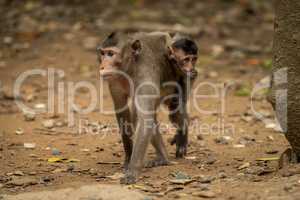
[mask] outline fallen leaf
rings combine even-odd
[[[263,158],[258,158],[255,160],[260,161],[275,161],[279,160],[279,157],[265,157]]]
[[[51,157],[50,159],[49,157],[47,161],[50,163],[61,162],[64,160],[62,158],[58,157]]]
[[[118,162],[113,162],[115,161],[108,162],[110,161],[106,162],[104,161],[100,161],[96,163],[99,164],[107,164],[110,165],[108,164],[114,165],[118,165],[122,163]]]

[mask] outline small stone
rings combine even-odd
[[[175,199],[187,198],[188,195],[184,193],[176,193],[171,196]]]
[[[198,134],[197,137],[198,140],[204,140],[203,134]]]
[[[48,129],[52,129],[54,127],[55,123],[55,121],[51,119],[50,120],[46,120],[42,122],[43,127],[44,127]]]
[[[272,141],[274,141],[274,137],[270,135],[268,137],[267,135],[267,140]]]
[[[34,143],[24,143],[24,148],[27,149],[34,149],[36,146],[36,144]]]
[[[33,171],[31,172],[30,172],[27,174],[33,176],[38,174],[36,173],[38,172]]]
[[[210,191],[199,191],[201,192],[196,192],[192,193],[193,196],[205,198],[215,198],[216,196],[216,194],[214,192]]]
[[[276,154],[280,151],[272,149],[271,150],[267,150],[266,153],[267,154]]]
[[[275,129],[277,126],[277,124],[272,122],[269,122],[265,124],[265,128],[270,129]]]
[[[209,156],[206,161],[206,164],[212,165],[213,164],[218,160],[213,156]]]
[[[14,175],[19,176],[24,176],[24,173],[21,171],[16,171],[12,174]]]
[[[248,162],[246,163],[245,163],[237,168],[239,169],[240,170],[250,167],[250,163]]]
[[[232,146],[235,148],[245,148],[245,145],[243,144],[236,144]]]
[[[55,126],[58,127],[64,127],[66,124],[62,121],[57,121],[59,122],[55,122]]]
[[[285,183],[284,190],[288,192],[289,192],[293,190],[294,186],[294,184],[288,183],[286,185]]]
[[[23,135],[24,134],[24,130],[20,128],[19,128],[14,132],[18,135]]]
[[[214,141],[218,144],[222,144],[226,145],[230,143],[228,142],[232,139],[231,138],[230,136],[221,136],[214,139]]]
[[[36,116],[35,112],[25,111],[23,111],[24,120],[27,121],[34,121]]]
[[[201,175],[203,176],[200,176],[199,182],[202,183],[207,183],[205,184],[210,183],[214,180],[215,180],[215,177],[211,176],[207,176]]]
[[[46,105],[41,103],[39,104],[35,104],[34,107],[35,109],[40,110],[42,111],[46,109]]]
[[[244,136],[239,139],[239,144],[246,145],[244,146],[249,145],[256,143],[255,142],[255,138],[253,138],[249,136]]]
[[[52,150],[52,155],[60,155],[61,153],[58,149],[54,148]]]
[[[218,175],[219,178],[222,179],[227,178],[227,176],[225,172],[220,172]]]
[[[8,185],[19,186],[23,186],[34,185],[38,183],[36,179],[25,177],[21,177],[23,178],[12,178],[14,179],[10,181],[6,184]]]
[[[210,184],[206,184],[200,183],[198,186],[199,190],[202,191],[206,191],[210,190],[209,185]]]

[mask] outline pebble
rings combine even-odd
[[[274,141],[274,137],[270,135],[268,137],[267,135],[267,140],[270,141]]]
[[[278,150],[270,149],[272,150],[268,150],[267,149],[266,154],[277,154],[278,152]]]
[[[20,128],[19,128],[14,132],[18,135],[23,135],[24,134],[24,130]]]
[[[202,183],[211,183],[214,179],[215,181],[215,177],[211,176],[200,176],[199,182]]]
[[[24,176],[24,173],[21,171],[16,171],[12,174],[14,175],[19,176]]]
[[[80,151],[85,152],[89,152],[91,150],[87,148],[83,148],[85,149],[81,149]]]
[[[235,148],[245,148],[245,145],[243,144],[236,144],[232,146]]]
[[[35,179],[26,177],[21,177],[23,178],[12,178],[14,179],[10,181],[6,184],[8,185],[19,186],[23,186],[34,185],[38,183],[39,182]]]
[[[24,143],[24,148],[27,149],[34,149],[36,146],[36,144],[34,143]]]
[[[218,144],[229,144],[229,142],[231,139],[231,137],[229,136],[221,136],[214,139],[214,141]]]
[[[248,162],[246,163],[245,163],[237,168],[239,169],[240,170],[250,167],[250,163]]]
[[[247,146],[245,145],[250,145],[255,143],[256,140],[254,140],[256,139],[249,136],[244,136],[239,139],[239,144],[243,145]]]
[[[59,122],[55,122],[55,126],[58,127],[64,127],[66,124],[62,121],[57,121]]]
[[[196,192],[192,193],[193,196],[205,198],[215,198],[216,196],[216,194],[214,192],[210,191],[199,191],[201,192]]]
[[[38,110],[43,111],[46,109],[46,105],[41,103],[40,104],[36,104],[35,103],[34,108]]]
[[[23,111],[24,120],[27,121],[34,121],[36,116],[35,112],[25,111]]]
[[[212,165],[213,164],[218,160],[213,156],[209,156],[206,161],[206,164]]]
[[[198,140],[204,140],[203,134],[198,134],[197,137]]]
[[[52,155],[60,155],[61,153],[58,149],[54,148],[52,150]]]
[[[55,121],[51,119],[50,120],[46,120],[42,122],[43,127],[50,129],[52,129],[54,127],[55,123]]]
[[[218,175],[219,178],[222,179],[227,178],[227,176],[225,172],[220,172]]]

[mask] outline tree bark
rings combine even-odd
[[[300,159],[300,0],[277,0],[275,6],[274,44],[273,49],[274,53],[271,88],[270,100],[275,111],[278,119],[292,148]]]

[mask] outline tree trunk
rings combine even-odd
[[[300,0],[277,0],[275,6],[275,23],[274,27],[275,31],[273,52],[274,50],[271,90],[270,100],[276,113],[278,119],[286,135],[286,137],[299,159],[300,157]]]

